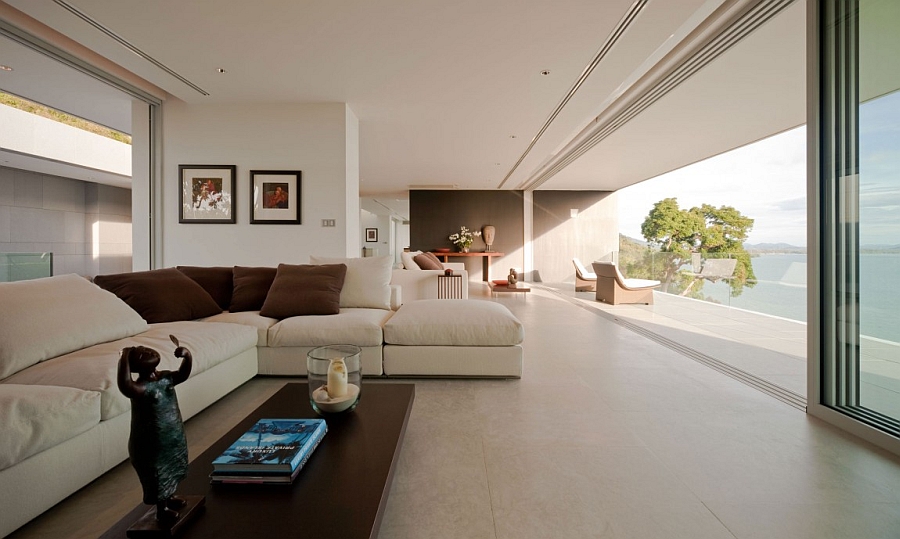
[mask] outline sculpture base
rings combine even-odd
[[[179,510],[179,518],[171,526],[165,527],[156,519],[157,509],[154,505],[126,531],[126,535],[130,538],[151,538],[155,539],[166,538],[172,538],[178,535],[188,523],[203,511],[205,500],[205,496],[180,496],[187,504]]]

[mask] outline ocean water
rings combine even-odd
[[[806,318],[807,282],[806,275],[807,267],[806,254],[764,254],[753,257],[752,262],[758,284],[752,288],[746,288],[739,297],[730,297],[728,287],[723,283],[704,283],[704,294],[725,305],[805,322]],[[900,254],[891,253],[887,254],[860,254],[860,318],[861,334],[900,343],[900,291],[896,284],[900,279]]]

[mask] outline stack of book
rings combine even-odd
[[[291,484],[327,432],[327,425],[323,419],[261,419],[223,453],[212,462],[214,470],[210,476],[212,483]]]

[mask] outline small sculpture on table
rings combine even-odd
[[[516,268],[510,268],[510,270],[507,281],[508,283],[508,287],[515,287],[515,286],[518,281],[518,275],[515,269]]]
[[[485,225],[482,230],[483,240],[486,246],[485,252],[492,252],[494,248],[492,248],[494,241],[495,237],[496,229],[493,225]]]
[[[123,349],[118,364],[117,384],[120,391],[131,400],[131,427],[128,449],[131,462],[141,482],[144,504],[155,505],[155,511],[151,509],[129,529],[128,536],[172,537],[204,503],[204,496],[177,497],[175,493],[178,483],[186,477],[188,468],[187,444],[175,389],[176,385],[188,379],[192,368],[192,353],[180,344],[177,338],[169,335],[176,348],[173,355],[183,359],[178,371],[156,370],[161,358],[159,352],[148,347],[138,346]],[[132,377],[132,372],[138,375],[136,381]]]

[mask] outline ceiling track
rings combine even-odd
[[[765,0],[756,4],[671,71],[619,113],[599,124],[600,116],[593,120],[598,122],[591,135],[566,152],[536,177],[521,184],[517,189],[532,190],[539,187],[628,122],[703,68],[712,62],[758,28],[776,16],[796,0]]]
[[[501,189],[525,159],[552,123],[599,64],[606,56],[647,4],[648,0],[636,0],[631,6],[607,38],[591,62],[585,68],[579,77],[560,102],[545,122],[539,131],[532,139],[529,145],[501,182],[496,188]]]
[[[161,104],[160,99],[145,91],[88,63],[56,46],[5,21],[0,20],[0,35],[9,39],[31,50],[58,62],[94,79],[117,89],[133,97],[149,104],[157,106]]]
[[[64,0],[52,0],[58,5],[89,24],[127,49],[183,83],[204,96],[209,96],[210,94],[197,85],[164,64],[157,60],[104,25],[90,16]]]

